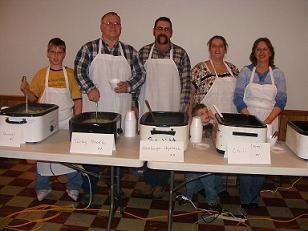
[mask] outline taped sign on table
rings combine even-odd
[[[184,142],[182,141],[147,141],[141,140],[140,143],[140,153],[139,158],[140,160],[151,161],[161,161],[180,162],[184,162]]]
[[[0,128],[0,146],[19,147],[22,142],[23,135],[22,130],[20,126],[9,126],[1,125]]]
[[[270,145],[269,143],[228,143],[227,146],[227,152],[226,154],[228,159],[228,163],[231,164],[271,164]]]
[[[71,141],[70,152],[76,153],[97,154],[108,155],[112,155],[112,151],[115,150],[115,146],[114,135],[112,134],[89,133],[84,133],[74,132],[73,131]]]

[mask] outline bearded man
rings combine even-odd
[[[188,55],[184,49],[172,43],[170,39],[171,39],[173,33],[171,20],[166,17],[160,17],[155,22],[153,30],[153,34],[155,38],[155,42],[145,46],[138,51],[141,62],[143,62],[146,72],[146,79],[145,83],[142,87],[139,97],[139,115],[142,115],[147,109],[144,102],[145,98],[149,101],[153,111],[176,111],[187,112],[189,106],[191,90],[190,72],[191,68],[190,61]],[[141,194],[154,197],[161,197],[163,189],[168,183],[169,176],[167,172],[147,169],[144,173],[144,179],[146,184]],[[138,98],[138,92],[134,98],[136,102]]]

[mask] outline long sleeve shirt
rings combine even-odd
[[[244,94],[246,87],[249,83],[250,81],[250,77],[252,73],[254,66],[255,65],[251,64],[250,65],[243,67],[239,74],[239,77],[237,81],[234,96],[234,103],[239,113],[243,108],[246,108],[247,106],[244,101]],[[275,98],[276,104],[275,102],[275,106],[279,107],[283,111],[287,101],[286,82],[284,74],[281,70],[276,67],[272,67],[273,71],[274,82],[276,86],[277,90],[277,94]],[[265,84],[272,84],[271,77],[268,69],[266,72],[261,75],[256,70],[253,79],[253,83],[258,83],[262,85]]]
[[[157,59],[163,59],[170,58],[170,50],[173,49],[173,60],[175,63],[177,67],[179,74],[181,88],[180,99],[180,111],[187,111],[189,105],[191,92],[191,69],[190,60],[188,55],[184,49],[172,43],[171,44],[171,49],[164,53],[159,52],[157,48],[155,46],[153,50],[152,57],[150,58]],[[139,55],[142,63],[145,64],[149,56],[150,51],[154,43],[142,47],[139,51]],[[138,97],[136,95],[135,99]]]
[[[96,39],[85,44],[78,52],[75,59],[74,65],[75,77],[82,93],[88,93],[92,89],[96,87],[90,78],[89,73],[89,68],[91,63],[94,59],[98,53],[100,39]],[[106,43],[102,40],[102,45],[101,54],[108,54],[116,56],[120,56],[121,54],[119,44],[121,44],[123,50],[124,56],[127,60],[129,65],[130,65],[132,76],[127,82],[129,86],[129,92],[132,93],[138,90],[139,87],[144,83],[145,79],[145,70],[139,58],[137,51],[131,46],[119,41],[110,49]]]

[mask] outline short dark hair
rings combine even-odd
[[[207,43],[208,47],[211,48],[213,40],[216,39],[218,39],[222,41],[225,49],[227,52],[228,44],[229,43],[227,43],[225,38],[224,37],[219,35],[216,35],[211,38],[210,39]]]
[[[192,111],[192,116],[196,116],[197,113],[200,109],[207,108],[204,104],[200,103],[198,103],[194,105]]]
[[[271,53],[271,56],[269,58],[269,64],[270,66],[274,66],[274,61],[275,53],[274,48],[271,42],[268,38],[264,37],[260,37],[262,38],[259,38],[254,42],[251,53],[249,57],[250,61],[256,66],[257,62],[255,55],[256,48],[260,42],[265,42]]]
[[[110,15],[119,17],[119,19],[121,19],[119,15],[115,12],[111,11],[112,12],[109,12],[105,14],[101,17],[101,24],[103,20],[106,16]]]
[[[170,19],[171,18],[165,17],[159,17],[159,18],[155,20],[154,28],[156,28],[158,22],[160,21],[164,21],[170,23],[170,27],[172,31],[172,23]]]
[[[66,51],[66,45],[64,41],[62,39],[58,38],[54,38],[50,40],[48,44],[48,48],[47,51],[49,51],[52,46],[55,46],[61,48],[65,53]]]

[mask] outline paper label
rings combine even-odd
[[[270,145],[269,143],[228,143],[227,147],[227,151],[226,155],[227,155],[229,165],[230,164],[271,164]]]
[[[21,137],[22,139],[22,130],[20,126],[2,126],[1,124],[0,129],[0,146],[21,147],[20,146],[20,145],[22,142]]]
[[[184,142],[182,141],[147,141],[141,140],[140,143],[140,154],[139,158],[140,160],[151,161],[161,161],[180,162],[184,162]]]
[[[115,146],[114,135],[112,134],[90,133],[85,133],[73,132],[72,135],[70,148],[70,152],[75,153],[97,154],[106,155],[112,155],[112,151],[115,150]]]

